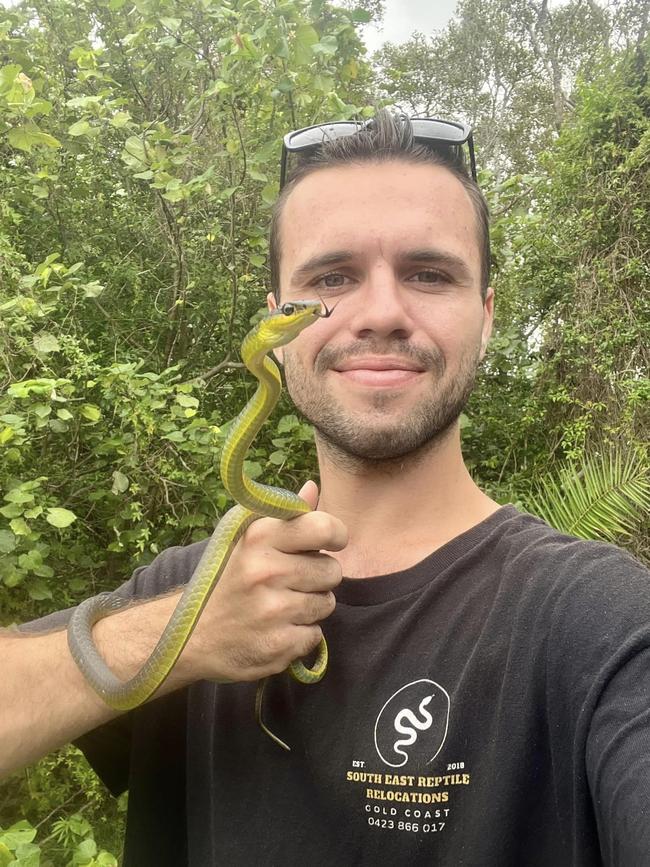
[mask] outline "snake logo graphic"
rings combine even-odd
[[[384,705],[378,715],[375,725],[375,744],[378,754],[384,763],[392,767],[402,767],[412,758],[425,763],[432,761],[442,749],[447,733],[450,704],[449,695],[445,689],[433,681],[421,678],[398,689]],[[407,736],[395,738],[395,734]]]
[[[396,716],[394,720],[394,728],[399,733],[407,734],[409,737],[405,739],[395,741],[393,748],[395,752],[404,757],[404,764],[408,759],[408,754],[399,747],[412,745],[417,740],[417,734],[415,729],[403,726],[402,720],[405,719],[418,730],[423,731],[427,730],[433,724],[433,717],[425,708],[433,699],[435,694],[425,697],[420,703],[419,708],[420,713],[424,718],[424,722],[420,721],[411,710],[407,708],[400,711]]]

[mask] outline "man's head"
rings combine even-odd
[[[484,259],[474,197],[463,180],[446,165],[418,155],[404,159],[389,150],[375,158],[352,158],[310,168],[291,180],[279,213],[282,256],[276,267],[283,302],[320,297],[334,311],[330,318],[319,320],[278,353],[284,363],[288,389],[298,409],[316,427],[318,443],[341,459],[387,461],[419,453],[440,441],[452,430],[472,387],[477,366],[484,353],[492,322],[492,291],[483,287]],[[277,300],[269,294],[269,306],[274,307]]]
[[[480,290],[484,299],[489,285],[491,258],[489,232],[489,211],[487,203],[478,185],[469,172],[463,148],[456,145],[446,146],[438,141],[429,145],[415,139],[411,119],[391,114],[388,110],[380,110],[370,124],[361,128],[353,135],[331,139],[318,148],[296,156],[296,163],[281,191],[273,209],[270,231],[270,252],[271,287],[277,303],[281,296],[280,265],[282,250],[281,225],[285,204],[291,193],[303,179],[314,172],[330,167],[394,161],[443,166],[454,175],[466,190],[475,212],[477,240],[481,258],[481,271]]]

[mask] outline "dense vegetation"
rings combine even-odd
[[[497,329],[479,384],[462,421],[466,458],[477,480],[499,501],[517,503],[580,535],[610,538],[648,559],[647,411],[650,286],[650,50],[647,3],[623,0],[608,7],[576,0],[549,11],[546,0],[462,0],[449,27],[431,38],[420,33],[369,58],[363,46],[363,26],[382,12],[376,1],[333,5],[325,0],[38,0],[4,8],[0,23],[0,624],[25,621],[117,584],[161,549],[205,536],[228,504],[215,461],[228,424],[254,387],[236,357],[239,341],[261,311],[268,282],[266,230],[277,187],[280,140],[286,130],[328,119],[370,116],[377,104],[467,120],[475,126],[482,184],[492,206]],[[0,797],[0,864],[113,864],[121,846],[120,820],[125,801],[113,802],[75,751],[69,747],[3,784]],[[311,433],[286,402],[251,451],[250,472],[291,488],[315,472]]]

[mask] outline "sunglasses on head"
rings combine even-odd
[[[306,153],[316,150],[326,142],[353,135],[361,130],[371,128],[374,123],[372,119],[363,122],[347,121],[337,121],[308,127],[288,133],[284,136],[282,150],[280,180],[280,190],[286,182],[288,158],[290,153]],[[477,177],[472,128],[466,124],[434,118],[411,118],[411,123],[415,142],[434,148],[436,144],[459,148],[466,143],[469,151],[471,175],[476,183]]]

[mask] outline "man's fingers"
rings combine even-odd
[[[292,590],[304,593],[317,593],[332,590],[339,585],[342,579],[342,570],[340,565],[334,557],[326,554],[315,552],[310,552],[287,560],[287,569],[284,575],[286,586]]]
[[[298,598],[296,612],[292,618],[292,622],[296,625],[311,625],[316,624],[330,616],[334,611],[336,604],[336,597],[332,592],[327,591],[320,593],[306,593],[294,594]]]
[[[302,498],[310,507],[312,511],[316,510],[318,502],[319,494],[318,485],[312,480],[308,480],[302,487],[298,493],[298,496]]]
[[[272,533],[268,540],[277,550],[292,554],[310,551],[341,551],[348,543],[348,533],[344,524],[337,518],[325,512],[310,512],[288,521],[283,521],[279,519],[267,519],[274,521]],[[261,524],[265,519],[261,519],[252,525],[247,532],[254,531],[257,524]],[[267,533],[269,528],[264,528]]]

